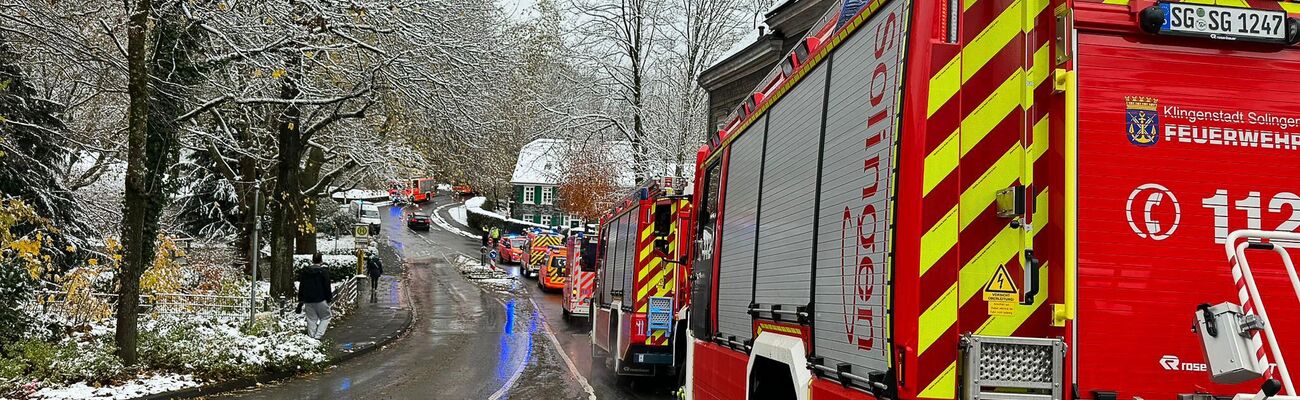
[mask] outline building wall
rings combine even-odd
[[[558,189],[555,185],[535,184],[514,184],[513,189],[513,195],[511,199],[510,217],[521,220],[553,226],[568,227],[576,223],[580,226],[582,222],[580,218],[563,213],[556,205],[558,201]]]

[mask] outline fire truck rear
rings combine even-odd
[[[880,0],[846,2],[830,10],[698,153],[694,201],[696,227],[686,395],[694,399],[729,399],[1201,399],[1294,393],[1281,350],[1300,347],[1300,285],[1285,249],[1299,245],[1290,234],[1300,226],[1300,133],[1300,3],[1243,0],[1164,2],[1131,0]]]
[[[527,258],[520,263],[524,274],[531,277],[536,275],[540,281],[539,271],[546,260],[552,246],[556,246],[562,243],[563,237],[557,234],[546,232],[539,229],[534,229],[527,232],[528,238],[528,249]]]
[[[583,229],[573,229],[565,239],[566,252],[570,255],[570,264],[562,295],[562,316],[565,321],[569,321],[574,317],[590,317],[591,301],[595,289],[596,277],[596,258],[598,254],[598,243],[597,236],[588,234]]]
[[[686,234],[689,230],[689,201],[687,196],[674,195],[670,186],[657,181],[650,181],[622,200],[601,220],[598,236],[597,279],[591,326],[593,368],[612,368],[618,375],[675,375],[684,360],[684,304],[688,301],[685,290],[686,268],[683,264]]]

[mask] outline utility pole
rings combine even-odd
[[[254,226],[252,233],[250,254],[251,274],[249,302],[249,318],[248,323],[251,328],[255,320],[256,308],[256,297],[258,277],[258,260],[260,257],[259,240],[259,236],[261,221],[257,216],[259,208],[260,192],[260,179],[254,181],[253,188],[253,206],[251,210],[253,214]]]

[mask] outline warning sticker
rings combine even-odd
[[[991,316],[1012,316],[1014,313],[1016,304],[1015,302],[999,301],[990,301],[988,304],[988,314]]]
[[[1019,301],[1019,291],[1014,281],[1004,265],[1000,265],[983,289],[983,300],[990,302],[990,313],[992,316],[993,302],[999,302],[1014,303]]]

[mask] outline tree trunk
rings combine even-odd
[[[301,198],[299,179],[304,144],[301,135],[301,109],[296,105],[291,104],[284,107],[276,121],[278,145],[276,182],[269,204],[271,213],[270,243],[271,247],[271,297],[287,299],[295,295],[293,283],[293,257],[297,235]],[[291,56],[288,67],[289,75],[282,86],[281,99],[295,99],[300,93],[296,80],[300,78],[298,59]]]
[[[115,340],[118,355],[127,366],[137,362],[138,317],[140,278],[153,254],[154,238],[147,235],[147,223],[148,209],[151,202],[147,175],[146,142],[148,133],[150,93],[149,77],[146,62],[146,43],[149,14],[152,8],[151,0],[137,0],[129,18],[127,38],[128,84],[128,123],[127,172],[124,193],[122,232],[123,256],[119,279],[120,285],[116,319]]]
[[[321,193],[304,193],[303,211],[300,215],[303,226],[311,226],[311,229],[300,229],[296,245],[297,254],[312,254],[317,252],[317,235],[318,227],[315,227],[317,203],[322,198]],[[312,147],[308,152],[306,163],[301,173],[300,185],[304,188],[310,188],[316,185],[321,178],[320,173],[325,160],[324,152],[318,147]],[[323,188],[326,192],[328,195],[328,188]]]

